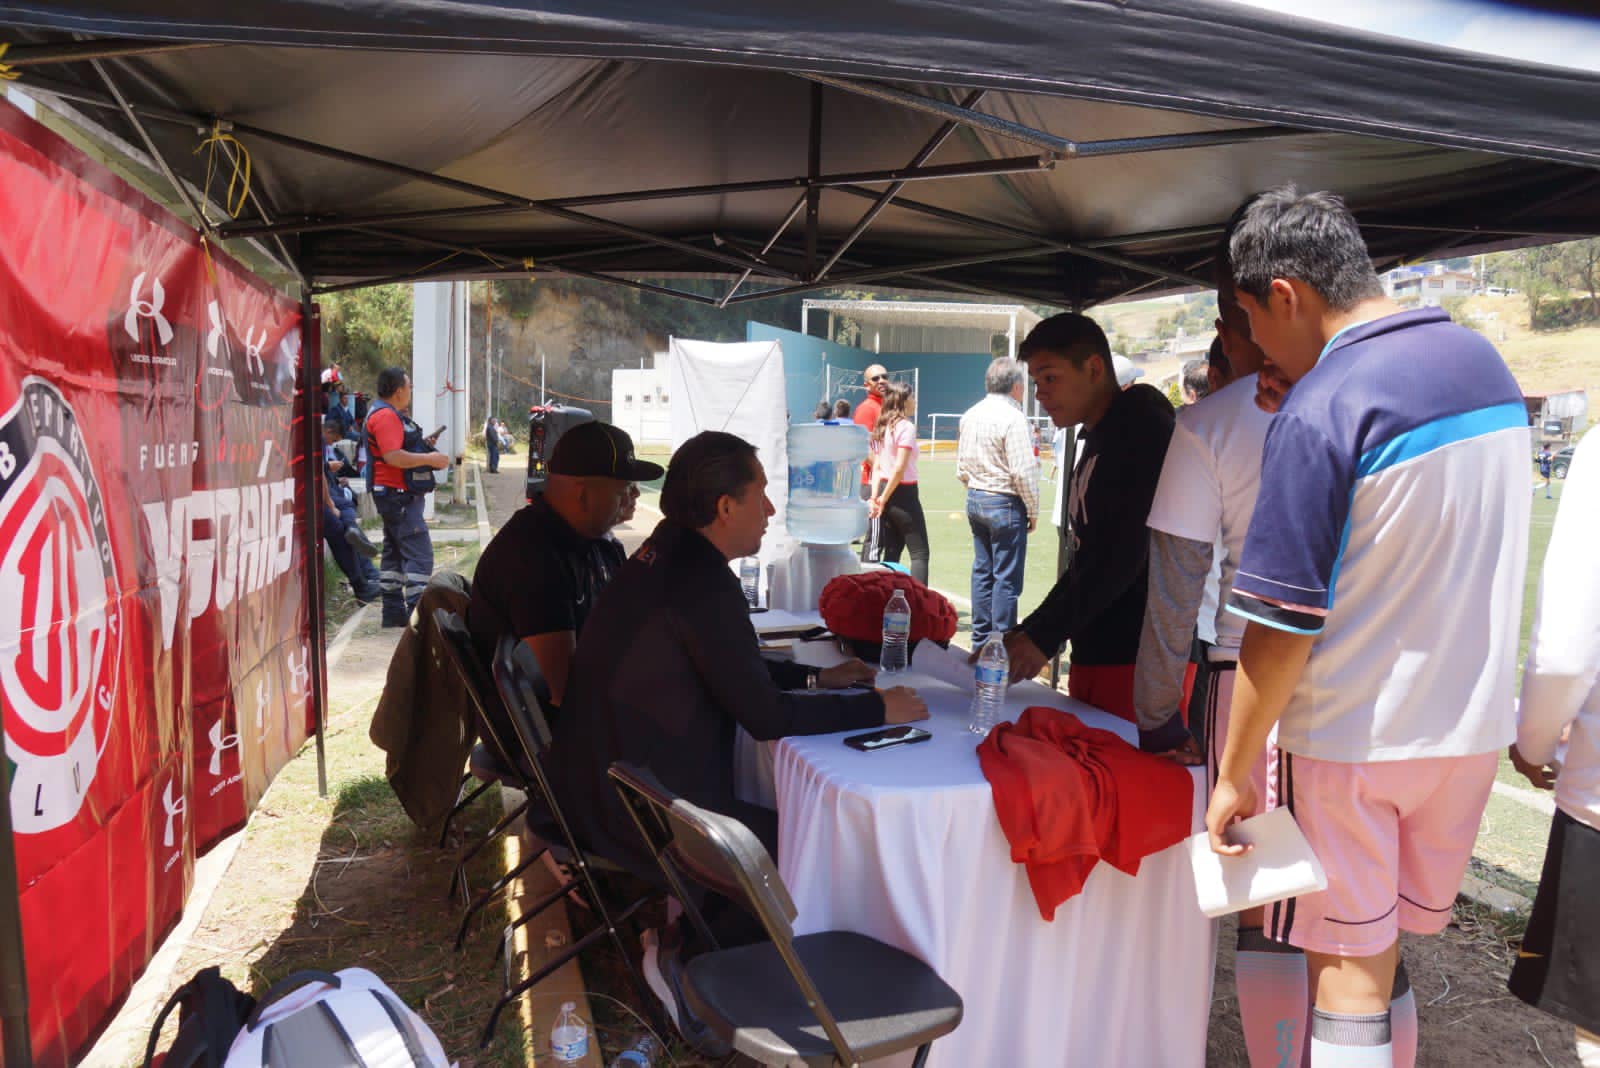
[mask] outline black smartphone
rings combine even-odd
[[[852,748],[865,752],[871,752],[926,741],[931,738],[931,732],[908,725],[900,725],[868,733],[845,738],[843,743]]]
[[[446,424],[441,424],[430,436],[431,439],[436,439],[442,435],[447,428]]]

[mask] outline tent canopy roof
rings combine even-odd
[[[1039,323],[1041,318],[1027,306],[1014,304],[995,304],[942,301],[858,300],[809,299],[803,302],[807,309],[844,314],[864,327],[909,326],[963,329],[986,329],[993,333],[1005,334],[1015,322],[1019,337]]]
[[[689,0],[664,7],[627,0],[461,4],[439,0],[240,0],[218,11],[175,0],[0,0],[0,22],[22,87],[65,103],[134,146],[150,147],[185,180],[220,203],[233,170],[229,143],[198,150],[213,132],[230,133],[251,155],[250,197],[236,221],[212,210],[219,236],[261,238],[319,287],[414,278],[520,276],[532,269],[616,280],[710,274],[742,279],[734,303],[771,291],[884,285],[1073,306],[1208,283],[1219,228],[1247,193],[1285,181],[1342,192],[1357,212],[1379,264],[1600,233],[1600,74],[1442,48],[1287,16],[1224,0],[1003,0],[955,7],[936,0],[818,0],[755,5]]]

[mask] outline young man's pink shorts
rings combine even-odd
[[[1237,671],[1231,667],[1223,670],[1213,669],[1205,678],[1204,708],[1208,789],[1214,789],[1227,735],[1232,699]],[[1275,728],[1265,749],[1258,754],[1250,769],[1250,779],[1255,795],[1255,807],[1246,816],[1258,815],[1276,807],[1278,796],[1278,752],[1275,744],[1276,734]]]
[[[1421,934],[1435,934],[1447,926],[1498,766],[1497,751],[1462,757],[1443,757],[1367,763],[1338,763],[1281,753],[1279,776],[1279,802],[1289,807],[1328,875],[1328,890],[1268,906],[1265,935],[1313,952],[1357,958],[1381,953],[1397,940],[1400,929]]]

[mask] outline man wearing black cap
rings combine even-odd
[[[632,439],[620,428],[601,422],[588,422],[570,429],[560,438],[550,460],[544,492],[512,516],[483,551],[472,583],[467,622],[483,664],[491,664],[498,640],[508,633],[527,643],[535,653],[555,704],[561,704],[578,635],[600,592],[625,561],[623,549],[608,533],[630,512],[638,482],[661,477],[661,466],[635,459]]]

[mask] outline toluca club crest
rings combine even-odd
[[[67,824],[77,815],[96,773],[115,700],[122,635],[115,561],[106,523],[105,506],[78,420],[60,392],[43,378],[27,377],[15,404],[0,417],[0,693],[4,699],[4,746],[12,769],[11,806],[14,827],[18,834],[42,833]]]

